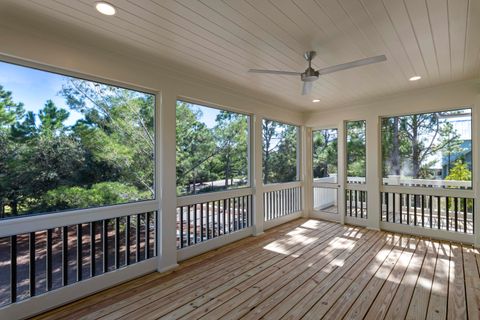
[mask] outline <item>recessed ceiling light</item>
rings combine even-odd
[[[416,81],[421,79],[421,76],[413,76],[409,78],[409,81]]]
[[[116,11],[115,7],[112,5],[106,2],[97,2],[95,5],[96,10],[100,12],[102,14],[110,16],[115,15]]]
[[[311,101],[314,103],[317,103],[321,101],[319,99],[315,99]]]

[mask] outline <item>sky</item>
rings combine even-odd
[[[83,118],[82,114],[71,109],[67,106],[63,97],[59,95],[62,85],[69,77],[53,73],[3,62],[0,61],[0,85],[6,90],[12,92],[13,102],[23,102],[26,111],[33,111],[36,115],[39,110],[43,108],[47,100],[52,100],[56,105],[69,111],[70,115],[65,124],[69,126],[75,124],[76,121]],[[193,105],[202,111],[202,116],[201,120],[210,128],[215,127],[215,117],[219,114],[219,110],[198,105]]]
[[[212,128],[216,125],[215,121],[216,117],[220,112],[220,110],[213,108],[207,107],[200,105],[195,104],[191,104],[192,106],[201,110],[202,114],[201,118],[199,120],[205,123],[205,124],[208,128]]]
[[[68,77],[35,69],[20,66],[3,62],[0,61],[0,84],[6,90],[12,92],[14,102],[23,102],[26,111],[32,111],[36,113],[44,107],[46,101],[50,99],[59,107],[63,108],[69,111],[70,115],[65,124],[72,125],[79,119],[83,117],[80,113],[69,109],[64,100],[58,93],[61,90],[62,84]]]

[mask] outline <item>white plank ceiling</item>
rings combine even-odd
[[[416,88],[426,87],[459,80],[475,78],[480,75],[480,0],[199,0],[109,0],[118,9],[114,17],[101,16],[94,8],[95,0],[16,0],[16,4],[83,28],[88,32],[99,34],[152,53],[163,59],[172,60],[250,93],[261,92],[273,98],[271,102],[289,106],[293,109],[305,111],[337,106],[344,106]],[[246,73],[249,68],[303,71],[307,66],[301,54],[312,49],[319,53],[314,61],[314,69],[380,54],[388,56],[386,62],[323,76],[315,83],[313,92],[308,96],[301,96],[301,83],[298,77]],[[423,76],[419,82],[409,82],[408,78],[414,75]],[[320,99],[321,103],[313,104],[311,99]]]

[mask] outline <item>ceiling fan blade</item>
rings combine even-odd
[[[302,95],[306,95],[310,94],[311,91],[313,86],[313,82],[309,81],[305,81],[303,82]]]
[[[249,69],[248,72],[253,73],[260,73],[269,74],[288,75],[301,75],[301,73],[299,72],[282,71],[274,70],[253,69]]]
[[[376,56],[362,59],[353,61],[346,63],[336,65],[324,68],[318,70],[319,74],[322,75],[348,69],[366,65],[381,62],[388,60],[387,59],[385,55],[378,55],[380,56]]]

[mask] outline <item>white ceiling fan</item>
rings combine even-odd
[[[313,83],[315,81],[320,77],[318,76],[343,70],[357,67],[375,63],[386,61],[387,59],[385,55],[380,55],[353,61],[324,68],[316,70],[311,67],[311,63],[313,59],[316,55],[316,51],[307,51],[304,55],[305,60],[308,62],[308,67],[303,73],[301,72],[282,71],[274,70],[250,69],[249,72],[254,73],[274,74],[285,75],[289,75],[300,76],[303,83],[302,95],[306,95],[310,93],[312,89]]]

